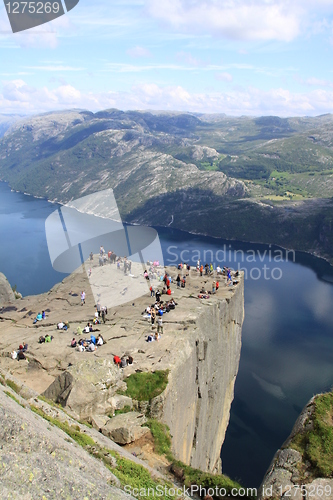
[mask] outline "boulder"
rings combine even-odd
[[[129,406],[131,409],[133,406],[133,402],[131,398],[127,396],[123,395],[120,395],[116,394],[108,400],[113,409],[113,411],[122,409],[126,406]]]
[[[2,307],[7,304],[10,304],[15,302],[15,296],[13,291],[5,275],[1,273],[0,274],[0,307]]]
[[[47,398],[69,408],[78,419],[85,420],[90,420],[92,416],[100,415],[104,415],[112,411],[112,406],[109,401],[122,386],[122,373],[114,364],[112,360],[100,359],[92,358],[84,360],[69,368],[59,376],[54,381],[43,394]]]
[[[136,412],[130,412],[128,413],[118,415],[108,421],[106,425],[102,429],[102,433],[117,443],[123,445],[131,443],[139,439],[146,434],[150,432],[150,429],[142,426],[147,420],[143,414]]]

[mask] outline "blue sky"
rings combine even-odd
[[[333,112],[333,0],[163,0],[80,0],[79,4],[66,15],[52,22],[25,32],[12,34],[4,7],[0,7],[0,113],[32,113],[71,108],[82,108],[94,111],[108,108],[170,110],[238,115],[255,115],[306,116]]]

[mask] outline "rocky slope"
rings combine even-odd
[[[314,396],[302,411],[289,437],[274,457],[261,485],[258,498],[261,500],[271,498],[276,499],[290,497],[300,500],[306,496],[319,500],[319,498],[333,500],[333,488],[332,433],[333,423],[332,419],[333,409],[333,400],[332,393],[328,393]],[[324,411],[318,411],[318,404],[324,399]],[[328,433],[325,435],[325,428]]]

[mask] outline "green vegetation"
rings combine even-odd
[[[165,226],[171,222],[170,207],[173,215],[172,227],[224,238],[273,244],[304,251],[314,252],[333,261],[333,146],[333,115],[327,115],[313,118],[245,117],[236,118],[220,115],[199,117],[188,114],[154,114],[110,110],[94,114],[84,111],[67,113],[65,122],[69,124],[64,130],[62,118],[58,123],[56,115],[44,115],[27,127],[23,125],[0,139],[0,177],[14,189],[64,202],[102,189],[113,188],[122,218],[128,222],[139,221],[148,225]],[[217,170],[246,182],[247,192],[243,188],[243,183],[234,181],[223,183]],[[199,171],[186,175],[186,164],[196,165]],[[165,184],[165,194],[161,194],[157,187],[161,181]],[[225,195],[226,186],[234,185]],[[153,177],[157,183],[148,182]],[[302,200],[297,207],[294,202]]]
[[[172,454],[171,449],[171,438],[168,426],[154,419],[149,419],[145,425],[150,428],[152,434],[154,439],[154,446],[155,452],[166,457],[172,463],[171,470],[175,473],[177,473],[177,477],[181,479],[186,488],[192,485],[200,485],[208,490],[210,488],[217,489],[225,489],[228,495],[231,492],[232,488],[240,489],[240,485],[226,476],[221,474],[212,474],[203,472],[186,465],[180,461],[176,460]]]
[[[162,423],[155,419],[149,419],[144,425],[150,428],[152,434],[154,439],[154,447],[156,452],[160,455],[165,455],[170,461],[174,460],[171,454],[171,437],[169,431],[168,425]]]
[[[138,494],[138,498],[147,498],[147,492],[149,488],[151,491],[151,497],[157,496],[164,500],[175,500],[175,496],[170,496],[167,492],[161,495],[158,486],[163,492],[164,487],[171,488],[171,484],[161,481],[153,480],[147,469],[129,460],[123,458],[116,454],[117,463],[117,467],[111,471],[121,481],[122,486],[129,486],[132,488],[142,489],[142,495]]]
[[[81,446],[85,448],[89,446],[94,446],[95,444],[94,440],[89,436],[84,433],[80,432],[80,427],[76,425],[77,426],[71,426],[66,422],[62,422],[48,415],[41,409],[31,404],[31,410],[52,424],[56,426],[62,430]]]
[[[59,408],[62,409],[64,408],[59,404],[58,404],[42,395],[40,395],[39,394],[38,399],[44,402],[53,407]]]
[[[133,408],[128,405],[127,405],[123,407],[125,408],[115,410],[114,412],[114,416],[113,414],[108,414],[109,418],[113,418],[112,417],[117,415],[129,413],[129,412],[133,411]]]
[[[122,487],[128,486],[146,491],[150,488],[151,494],[155,496],[159,493],[158,497],[164,500],[174,500],[174,498],[167,494],[160,494],[161,491],[165,491],[165,487],[170,488],[172,485],[163,481],[154,480],[147,469],[142,466],[122,457],[117,453],[99,445],[91,437],[80,431],[80,427],[77,425],[70,426],[67,422],[62,422],[48,415],[42,410],[32,404],[31,410],[52,424],[63,430],[66,434],[80,445],[91,455],[102,460],[105,466],[120,480]],[[147,498],[143,493],[136,498]],[[112,458],[116,458],[116,465],[113,463]]]
[[[165,389],[167,385],[168,381],[168,371],[156,371],[154,372],[148,372],[136,373],[131,375],[125,379],[127,386],[127,390],[123,393],[126,395],[137,401],[149,401],[154,398],[160,395]]]
[[[317,477],[332,477],[333,473],[333,393],[332,392],[316,397],[314,403],[315,406],[312,418],[313,428],[305,433],[296,434],[290,445],[302,453],[305,460],[309,460],[314,469]]]
[[[4,391],[6,395],[12,399],[21,406],[23,406],[19,400],[11,393],[8,391]]]
[[[6,385],[12,389],[12,390],[18,394],[20,393],[20,388],[16,383],[12,381],[7,379],[6,381]]]
[[[174,461],[172,467],[178,470],[178,474],[182,474],[182,480],[185,486],[189,487],[192,485],[200,485],[204,488],[207,489],[211,488],[220,490],[225,489],[227,493],[227,496],[231,496],[231,490],[234,488],[239,490],[241,487],[241,485],[235,481],[232,480],[228,477],[222,474],[213,474],[204,472],[186,465],[179,461]],[[245,496],[244,496],[244,498],[250,498]]]

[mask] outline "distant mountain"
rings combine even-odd
[[[122,111],[111,109],[95,113],[79,110],[49,113],[16,121],[0,141],[0,179],[8,181],[14,189],[62,202],[68,201],[109,187],[113,188],[123,218],[128,221],[176,227],[221,237],[278,244],[296,249],[310,251],[333,259],[333,116],[328,115],[312,118],[247,117],[159,112]]]
[[[10,115],[0,114],[0,139],[4,135],[7,130],[18,120],[22,118],[22,116],[20,115]]]

